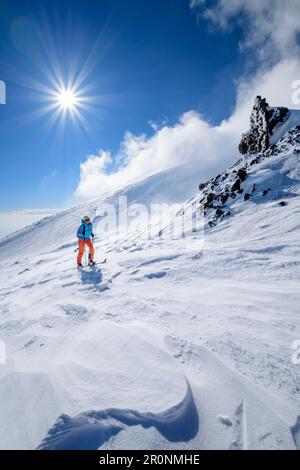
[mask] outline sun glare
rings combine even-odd
[[[99,77],[93,78],[93,72],[102,54],[100,49],[103,41],[103,32],[100,31],[95,43],[91,45],[91,50],[87,49],[87,44],[83,45],[81,53],[78,52],[78,47],[70,49],[64,58],[61,54],[61,43],[56,41],[56,33],[52,32],[51,25],[45,17],[45,22],[33,27],[30,22],[28,26],[31,40],[31,31],[35,31],[40,42],[38,50],[43,52],[40,56],[39,66],[35,74],[31,69],[29,77],[25,76],[24,82],[34,100],[32,110],[28,115],[28,120],[38,120],[44,118],[43,123],[46,131],[54,131],[59,137],[63,136],[65,130],[69,132],[74,128],[88,134],[93,133],[96,120],[103,119],[103,107],[108,105],[109,98],[101,93],[99,89]],[[74,30],[63,30],[57,35],[63,37],[65,33],[67,38],[72,37],[75,43],[81,39],[81,35],[77,35],[78,31],[76,27]],[[23,25],[17,30],[23,35]],[[26,31],[27,25],[27,19],[24,27]],[[99,49],[99,54],[94,52]]]
[[[64,85],[61,78],[58,83],[53,83],[54,90],[46,89],[46,100],[49,103],[43,108],[46,112],[53,113],[47,123],[50,128],[54,127],[57,122],[58,124],[58,130],[63,133],[66,122],[68,121],[79,126],[85,130],[88,128],[88,122],[84,114],[87,112],[92,112],[91,98],[85,94],[87,88],[80,87],[78,82],[71,85]]]
[[[57,100],[60,107],[64,110],[71,110],[75,108],[77,103],[77,99],[75,94],[73,90],[71,89],[64,89],[59,92],[57,96]]]

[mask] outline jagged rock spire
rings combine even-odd
[[[270,145],[270,139],[277,124],[283,121],[290,109],[283,107],[270,108],[265,98],[257,95],[250,118],[250,128],[248,132],[244,134],[239,145],[239,150],[241,154],[252,154],[266,151]]]

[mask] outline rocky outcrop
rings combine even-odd
[[[300,126],[298,125],[286,132],[276,143],[269,145],[269,138],[278,122],[282,120],[289,110],[285,108],[273,108],[272,112],[265,101],[258,97],[256,101],[256,105],[251,117],[252,125],[252,135],[250,131],[248,135],[243,137],[242,142],[245,144],[252,139],[253,144],[252,151],[247,153],[256,153],[253,156],[249,155],[239,161],[229,169],[208,181],[199,185],[200,195],[198,202],[200,211],[204,213],[206,223],[209,227],[213,227],[235,213],[236,204],[247,204],[251,201],[267,202],[271,200],[276,200],[283,196],[274,193],[273,188],[268,185],[264,185],[260,179],[256,181],[254,177],[257,167],[267,159],[277,155],[287,153],[300,154]],[[288,203],[282,200],[277,204],[282,208]],[[254,135],[260,136],[257,144],[254,143]],[[262,150],[254,152],[255,145]],[[257,126],[253,126],[256,119]]]
[[[270,146],[270,138],[273,134],[273,132],[279,122],[283,122],[289,111],[288,108],[282,107],[270,108],[265,98],[261,98],[261,96],[257,96],[254,105],[250,118],[250,128],[248,132],[244,134],[239,145],[239,150],[241,154],[252,154],[266,151]]]

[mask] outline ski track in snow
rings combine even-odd
[[[0,420],[2,424],[0,448],[82,449],[173,449],[300,449],[300,368],[292,363],[291,343],[300,338],[299,295],[300,258],[299,229],[300,198],[293,179],[294,197],[289,196],[288,208],[279,207],[277,200],[267,199],[246,203],[239,201],[233,203],[234,216],[206,233],[205,246],[199,247],[193,237],[176,241],[144,240],[135,233],[124,239],[95,239],[96,260],[108,256],[108,264],[81,270],[76,269],[74,230],[82,212],[89,212],[97,220],[97,205],[95,201],[79,208],[71,209],[36,225],[36,240],[27,228],[1,242],[0,335],[7,345],[7,363],[0,366]],[[57,243],[62,217],[65,221],[66,238]],[[269,186],[271,175],[262,166],[260,177]],[[274,157],[271,169],[280,171],[280,157]],[[139,196],[138,186],[133,186],[132,193]]]

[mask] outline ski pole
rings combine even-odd
[[[87,263],[86,250],[86,244],[84,249],[85,259],[85,269],[87,267]]]

